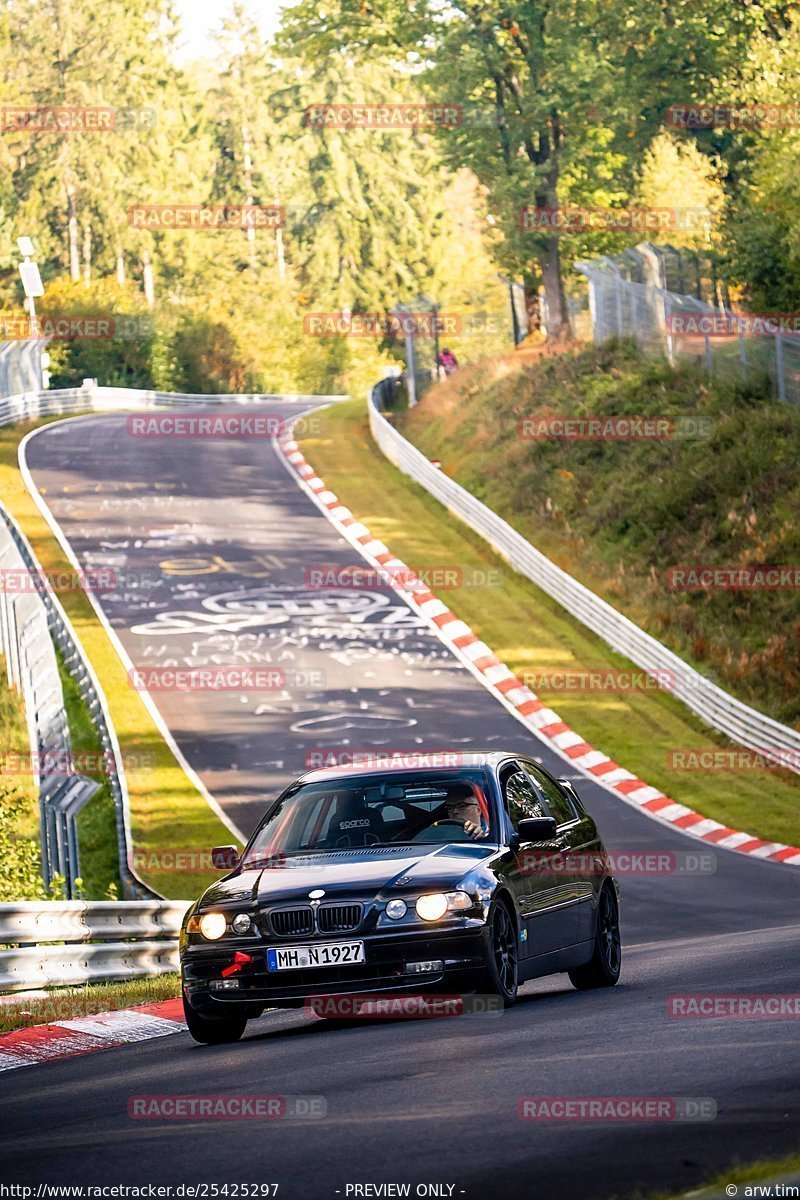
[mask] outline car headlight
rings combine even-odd
[[[416,912],[421,919],[432,922],[440,919],[448,912],[464,911],[473,907],[473,901],[467,892],[455,891],[448,893],[436,893],[420,896],[416,903]]]
[[[217,912],[208,912],[199,917],[192,915],[187,925],[187,933],[199,933],[208,940],[217,941],[225,934],[227,927],[227,922],[224,914]]]
[[[239,935],[244,935],[251,931],[252,924],[252,920],[249,914],[245,913],[239,913],[232,919],[231,926],[234,932]]]

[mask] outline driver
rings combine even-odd
[[[488,829],[484,829],[481,810],[474,792],[471,789],[449,794],[445,802],[447,809],[447,819],[457,822],[463,826],[464,830],[472,840],[482,840],[488,836]]]

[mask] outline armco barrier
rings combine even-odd
[[[708,725],[729,737],[732,741],[775,758],[800,775],[800,732],[768,717],[728,694],[642,629],[547,558],[497,514],[436,467],[379,412],[370,393],[368,401],[370,427],[376,443],[391,462],[420,485],[472,529],[481,535],[514,569],[532,581],[586,627],[638,667],[661,681],[668,679],[672,684],[670,691]]]
[[[79,774],[70,767],[70,739],[58,664],[48,628],[48,611],[38,588],[21,586],[25,580],[38,581],[18,540],[19,534],[4,506],[0,504],[0,647],[5,653],[9,683],[19,688],[23,697],[31,749],[30,772],[38,789],[40,808],[42,872],[45,885],[49,887],[56,875],[64,877],[67,896],[73,896],[75,880],[80,874],[76,818],[78,813],[99,788],[98,783]]]
[[[0,994],[50,987],[151,976],[178,970],[178,932],[189,902],[65,902],[46,903],[26,902],[0,905]]]

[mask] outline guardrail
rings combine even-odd
[[[32,773],[39,794],[41,831],[42,871],[45,886],[49,887],[57,874],[64,877],[66,894],[71,897],[80,871],[76,819],[80,810],[96,792],[100,785],[76,772],[71,764],[69,731],[56,655],[48,630],[48,615],[40,590],[42,586],[40,578],[31,567],[17,540],[18,532],[4,506],[0,505],[0,572],[4,581],[0,594],[0,649],[4,649],[9,683],[22,691],[29,734],[31,757],[22,764],[22,774]]]
[[[667,680],[672,686],[667,689],[707,724],[739,744],[759,752],[800,774],[800,731],[773,720],[730,695],[546,557],[497,514],[436,467],[380,414],[370,391],[368,402],[370,426],[374,439],[386,457],[482,537],[518,572],[528,578],[609,646],[664,685]]]
[[[33,654],[53,660],[44,682],[38,677],[29,688],[20,674],[14,675],[21,653],[11,625],[3,622],[3,643],[6,653],[10,682],[23,686],[29,736],[41,806],[41,833],[43,880],[48,887],[55,874],[64,876],[67,896],[72,897],[80,870],[75,817],[99,785],[70,770],[67,720],[53,643],[57,644],[85,702],[99,738],[115,809],[119,870],[125,896],[159,898],[131,868],[132,855],[128,794],[120,748],[104,695],[60,601],[45,583],[45,575],[30,545],[4,506],[0,504],[0,545],[4,534],[12,543],[18,565],[36,588],[23,598],[29,606],[36,606],[41,614]],[[4,608],[20,602],[3,593],[0,604]],[[0,557],[0,566],[7,567],[9,562]]]
[[[89,412],[113,412],[137,408],[198,406],[219,404],[243,406],[307,401],[322,404],[342,401],[348,397],[341,395],[277,394],[174,394],[141,389],[129,389],[91,385],[78,388],[25,392],[0,399],[0,425],[52,416],[75,414]]]
[[[179,969],[177,936],[189,902],[178,901],[152,902],[148,901],[102,902],[65,901],[44,903],[24,902],[0,905],[0,994],[50,987],[129,979],[173,972]]]
[[[47,348],[48,339],[26,339],[24,340],[0,341],[0,396],[6,396],[32,389],[42,389],[45,383],[42,357]]]

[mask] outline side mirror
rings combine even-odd
[[[518,832],[521,842],[546,842],[556,837],[557,825],[555,818],[546,816],[544,817],[528,818],[522,819],[519,823]]]
[[[231,845],[229,846],[219,846],[212,849],[211,854],[212,863],[215,869],[222,871],[231,871],[239,864],[240,858],[240,852],[236,846]]]

